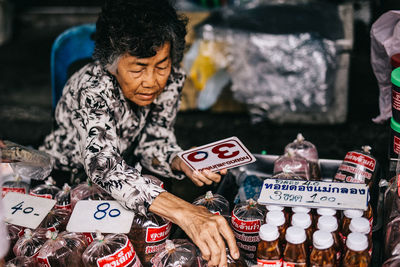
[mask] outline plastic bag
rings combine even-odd
[[[149,212],[146,216],[136,214],[133,221],[130,232],[129,231],[128,236],[143,266],[152,266],[151,260],[155,254],[164,248],[165,244],[165,240],[169,237],[172,224],[171,222],[155,214]]]
[[[243,202],[236,205],[235,206],[232,212],[231,221],[231,225],[235,235],[237,242],[237,244],[244,258],[255,262],[255,256],[257,245],[260,240],[259,235],[259,230],[261,225],[264,224],[264,221],[266,213],[266,207],[257,203],[257,202],[251,199],[246,202]]]
[[[46,241],[46,237],[41,234],[31,233],[33,232],[29,229],[25,229],[24,231],[24,235],[17,241],[13,248],[14,255],[17,256],[27,256],[29,257],[36,256],[40,249]]]
[[[33,196],[41,197],[43,198],[54,199],[56,195],[60,190],[61,189],[56,186],[55,185],[55,181],[51,178],[53,177],[48,177],[50,178],[46,179],[45,183],[37,186],[35,188],[31,189],[29,194]]]
[[[159,251],[153,258],[153,267],[172,267],[177,266],[188,267],[192,267],[201,266],[201,260],[198,258],[195,246],[187,240],[181,239],[176,239],[172,240],[166,240],[166,244],[163,250]]]
[[[71,200],[70,193],[71,187],[66,183],[65,183],[61,191],[60,191],[56,194],[55,199],[57,201],[54,207],[54,208],[59,209],[64,209],[70,211],[72,210]]]
[[[6,262],[6,267],[37,267],[37,263],[35,259],[36,258],[24,256],[18,256]]]
[[[50,267],[53,266],[65,267],[70,266],[83,267],[82,259],[82,255],[87,246],[86,239],[82,234],[62,232],[63,233],[58,234],[58,232],[52,232],[48,231],[46,235],[48,239],[45,244],[41,248],[37,256],[37,260],[40,266]]]
[[[386,229],[385,240],[385,258],[389,258],[393,256],[398,255],[400,256],[400,217],[397,217],[390,222],[389,222]]]
[[[400,256],[396,256],[392,257],[388,259],[383,263],[382,267],[396,267],[400,266]]]
[[[93,200],[108,200],[113,198],[107,193],[107,192],[97,185],[92,183],[89,179],[87,181],[80,184],[71,190],[70,193],[72,209],[74,209],[74,208],[76,204],[79,200],[84,200],[88,199]]]
[[[226,198],[221,195],[217,194],[213,194],[212,191],[208,191],[206,194],[199,197],[192,202],[194,203],[192,204],[206,207],[211,213],[221,215],[228,219],[229,219],[230,214],[229,203],[226,199]]]
[[[305,140],[305,139],[301,133],[298,133],[297,137],[293,142],[286,145],[285,150],[284,148],[284,153],[288,153],[291,148],[296,154],[301,156],[306,159],[309,163],[310,171],[310,175],[312,180],[320,180],[321,178],[321,173],[318,161],[319,160],[317,148],[316,149],[315,145],[310,142]]]
[[[255,175],[246,175],[246,176],[239,186],[238,192],[234,200],[235,205],[236,204],[241,202],[245,202],[250,199],[258,199],[261,192],[262,187],[263,183],[263,179]]]
[[[11,259],[15,256],[12,249],[18,240],[24,233],[24,227],[6,223],[7,233],[7,238],[9,241],[9,246],[11,249],[9,249],[8,253],[5,258],[6,261]]]
[[[382,123],[392,116],[392,109],[391,100],[392,93],[391,74],[392,68],[390,61],[391,56],[400,52],[400,11],[392,10],[380,16],[373,24],[370,31],[371,43],[371,65],[378,83],[380,92],[379,97],[379,106],[380,114],[372,120],[377,123]]]
[[[311,176],[310,175],[310,171],[309,162],[303,157],[299,155],[297,155],[293,149],[289,148],[287,152],[274,161],[274,165],[273,174],[276,175],[282,173],[288,173],[293,174],[297,176],[299,176],[306,180],[310,180]]]
[[[39,226],[38,228],[41,228],[52,231],[56,231],[61,232],[65,230],[72,212],[68,211],[70,210],[59,209],[53,208],[42,221]]]
[[[2,197],[4,198],[5,195],[9,192],[15,192],[19,193],[26,194],[29,192],[29,184],[24,181],[22,181],[21,177],[17,175],[15,175],[14,178],[14,180],[9,181],[5,181],[2,186]]]
[[[133,246],[126,235],[122,234],[110,234],[105,237],[98,232],[95,240],[90,244],[82,255],[82,259],[85,267],[112,266],[128,267],[135,266],[142,266],[140,261],[136,254]]]
[[[40,151],[11,142],[12,141],[5,140],[4,143],[7,146],[4,148],[0,148],[0,157],[1,155],[0,163],[2,159],[3,160],[11,161],[10,165],[16,174],[26,179],[32,179],[41,180],[49,176],[53,168],[54,161],[52,157],[48,154],[44,152]]]

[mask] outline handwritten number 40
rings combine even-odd
[[[25,214],[31,214],[29,213],[33,212],[34,208],[32,207],[27,207],[23,209],[22,208],[22,207],[24,203],[24,201],[21,202],[11,208],[13,210],[15,210],[11,213],[14,214],[18,211],[21,210],[23,210],[21,211]]]
[[[108,210],[108,215],[113,218],[118,216],[122,213],[117,209],[113,209],[109,210],[110,206],[110,204],[108,203],[102,203],[98,205],[97,204],[96,211],[93,216],[97,220],[101,220],[107,216],[107,212]]]

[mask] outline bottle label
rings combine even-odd
[[[393,149],[394,153],[399,154],[400,154],[400,138],[396,136],[394,136],[393,141]]]
[[[71,204],[59,205],[56,204],[54,207],[56,209],[61,209],[70,211],[72,210],[72,206]]]
[[[278,260],[269,260],[261,259],[257,258],[257,264],[258,266],[271,267],[282,267],[283,262],[282,259]]]
[[[306,267],[308,265],[305,263],[298,263],[283,261],[283,267],[304,267],[302,266]]]
[[[94,240],[94,236],[95,237],[93,233],[83,233],[84,237],[85,235],[86,240],[88,243],[89,246]]]
[[[158,227],[147,227],[146,232],[146,242],[148,243],[152,243],[159,242],[165,240],[169,236],[172,225],[171,221],[170,223],[169,221],[168,223],[162,226]]]
[[[30,191],[29,195],[39,197],[50,199],[51,199],[53,198],[51,194],[38,194],[31,192]]]
[[[101,258],[97,259],[97,266],[100,267],[124,267],[129,265],[132,264],[132,266],[141,266],[140,261],[137,260],[136,254],[134,249],[130,241],[128,239],[125,245],[125,246],[114,253]]]
[[[376,160],[366,155],[353,151],[347,153],[344,159],[344,162],[347,162],[362,166],[370,170],[370,171],[374,171],[375,169],[376,164]]]
[[[393,89],[392,90],[392,107],[397,110],[400,111],[400,93]]]
[[[261,221],[259,219],[257,220],[242,220],[236,217],[234,213],[232,213],[231,222],[234,229],[239,232],[246,233],[258,233],[261,225]]]
[[[10,192],[15,192],[23,194],[26,194],[26,190],[25,188],[9,187],[2,187],[2,197],[3,199],[5,195]]]
[[[47,258],[48,257],[40,258],[42,257],[38,257],[36,258],[39,266],[42,267],[51,267],[51,266]]]

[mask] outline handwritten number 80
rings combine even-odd
[[[94,214],[94,218],[98,220],[100,220],[106,217],[108,209],[110,208],[110,204],[108,203],[102,203],[97,206],[97,210]],[[111,217],[115,217],[119,216],[121,212],[117,209],[111,209],[108,213],[109,216]]]

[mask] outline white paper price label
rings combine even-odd
[[[56,202],[55,200],[42,198],[14,192],[8,192],[3,199],[5,210],[5,217],[7,222],[12,224],[29,228],[33,229],[37,228],[46,215],[48,214],[55,204]]]
[[[179,153],[178,156],[193,170],[201,171],[207,169],[211,171],[215,171],[223,169],[227,169],[240,166],[254,162],[256,159],[241,142],[237,137],[230,137],[222,140],[198,147]]]
[[[286,206],[305,206],[315,208],[325,207],[342,210],[347,209],[357,209],[366,210],[369,198],[369,188],[364,184],[347,183],[308,181],[272,179],[265,179],[258,202],[262,204],[272,204]]]
[[[129,233],[134,216],[134,212],[124,209],[117,201],[89,200],[82,200],[77,202],[69,221],[66,230],[72,232],[82,232],[87,233],[99,231],[103,233]]]

